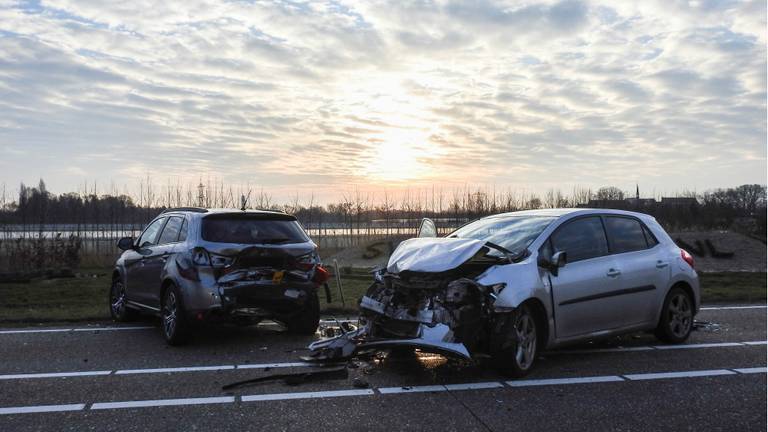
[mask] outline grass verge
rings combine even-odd
[[[29,283],[10,283],[0,284],[0,324],[21,324],[109,320],[107,293],[109,282],[109,272],[102,268],[81,269],[79,277],[71,278],[34,280]],[[766,303],[766,272],[716,272],[718,273],[700,273],[703,303]],[[342,272],[342,285],[343,301],[338,286],[333,278],[329,283],[332,295],[332,303],[326,303],[324,291],[320,290],[321,310],[324,315],[336,315],[351,316],[356,314],[359,300],[370,284],[372,279],[371,273],[358,270]]]

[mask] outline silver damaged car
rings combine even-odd
[[[348,357],[366,351],[402,346],[408,346],[467,358],[490,357],[497,368],[511,376],[521,376],[532,370],[538,351],[581,341],[639,331],[653,331],[660,340],[670,343],[681,343],[688,338],[700,305],[699,283],[692,256],[677,246],[653,217],[641,213],[613,210],[579,209],[553,209],[506,213],[483,218],[463,226],[444,238],[437,238],[434,223],[424,220],[418,237],[404,241],[396,248],[385,267],[374,271],[374,281],[360,302],[360,325],[339,336],[311,343],[312,358],[320,360]]]

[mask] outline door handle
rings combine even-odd
[[[668,266],[669,264],[666,262],[661,261],[657,261],[656,266],[658,268],[664,268]]]
[[[606,275],[609,277],[616,277],[620,275],[621,273],[621,271],[614,269],[610,269]]]

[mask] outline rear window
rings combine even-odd
[[[271,244],[298,243],[310,241],[294,217],[288,215],[256,214],[224,214],[208,216],[202,219],[201,234],[203,239],[207,241],[221,243],[254,244]]]

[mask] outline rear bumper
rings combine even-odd
[[[288,281],[281,283],[274,283],[270,281],[248,281],[205,284],[201,281],[188,281],[184,290],[185,296],[185,307],[189,315],[207,318],[220,318],[236,315],[263,318],[277,318],[290,316],[304,309],[309,297],[315,295],[316,288],[313,282],[304,282]]]

